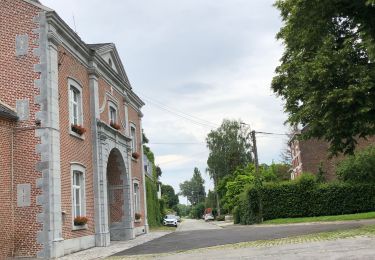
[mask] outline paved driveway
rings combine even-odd
[[[364,225],[375,224],[374,220],[369,221],[356,221],[344,223],[329,223],[301,224],[276,226],[264,226],[260,225],[256,226],[229,226],[224,228],[205,230],[182,231],[169,234],[160,238],[115,254],[116,256],[127,255],[152,254],[194,249],[213,246],[242,242],[261,240],[267,240],[314,233],[344,229],[358,228]],[[190,225],[199,225],[199,222],[191,221],[193,222],[186,222]]]
[[[179,225],[176,231],[179,232],[189,231],[200,230],[207,230],[222,229],[219,227],[209,222],[204,222],[206,221],[202,220],[184,219]]]

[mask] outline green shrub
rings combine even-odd
[[[371,146],[366,149],[362,151],[358,152],[354,155],[350,156],[339,163],[337,168],[336,173],[340,180],[358,183],[375,183],[375,146]]]
[[[199,203],[193,206],[192,207],[190,214],[191,217],[197,219],[201,219],[204,213],[205,208],[205,204],[203,203]]]
[[[339,182],[318,184],[311,176],[307,175],[293,182],[273,183],[267,183],[259,187],[251,186],[242,195],[239,204],[234,213],[236,221],[242,224],[253,224],[258,222],[259,218],[259,196],[261,198],[263,213],[263,220],[282,218],[305,217],[347,214],[374,211],[375,209],[375,185],[371,184],[358,184]]]

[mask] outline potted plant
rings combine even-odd
[[[140,221],[142,216],[140,213],[135,213],[135,219],[136,221]]]
[[[119,124],[115,122],[111,121],[110,124],[111,127],[117,130],[120,130],[121,128],[120,124]]]
[[[132,156],[134,159],[138,159],[140,156],[141,155],[137,152],[133,152],[132,155]]]
[[[76,133],[80,135],[83,135],[86,131],[86,129],[80,125],[74,124],[71,125],[71,130]]]
[[[74,218],[74,225],[77,226],[83,226],[87,224],[88,220],[88,218],[84,216],[78,216]]]

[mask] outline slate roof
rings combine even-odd
[[[5,104],[0,103],[0,117],[1,117],[13,120],[18,120],[18,117],[16,112],[4,105]]]

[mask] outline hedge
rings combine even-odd
[[[259,222],[259,196],[261,196],[263,216],[263,220],[282,218],[307,217],[348,214],[373,211],[375,210],[375,184],[358,184],[339,182],[319,184],[312,180],[306,180],[304,181],[298,181],[279,183],[268,183],[258,187],[251,186],[241,195],[239,204],[234,211],[234,218],[236,223],[247,224],[253,224]]]

